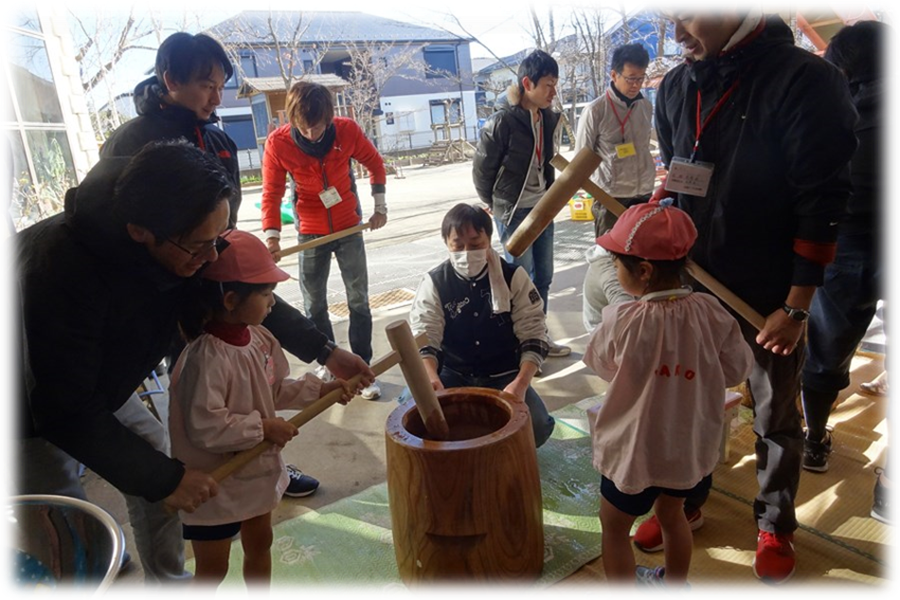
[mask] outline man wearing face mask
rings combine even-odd
[[[458,204],[448,212],[443,221],[441,231],[450,255],[448,259],[430,271],[420,283],[410,314],[411,327],[415,333],[426,332],[429,343],[420,350],[433,387],[437,390],[454,387],[475,386],[507,391],[525,402],[531,415],[535,443],[538,448],[551,436],[555,423],[542,400],[529,384],[549,351],[542,299],[525,270],[502,260],[491,247],[492,219],[483,209],[465,204]],[[406,389],[399,399],[402,404],[410,397]]]

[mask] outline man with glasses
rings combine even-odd
[[[208,35],[176,32],[164,40],[157,52],[154,75],[138,84],[134,91],[135,106],[138,116],[115,130],[101,148],[102,157],[132,156],[151,141],[183,138],[217,158],[229,173],[236,191],[231,202],[231,227],[236,225],[241,202],[240,177],[236,143],[216,123],[220,120],[214,111],[221,102],[225,82],[233,75],[233,67],[220,43]],[[338,347],[297,309],[276,295],[276,303],[263,324],[272,332],[286,350],[308,364],[315,360],[336,376],[348,379],[362,371],[367,386],[375,379],[365,361],[357,355]],[[291,481],[284,495],[294,497],[305,497],[315,492],[320,482],[291,465],[287,465]],[[178,337],[168,358],[171,369],[184,344]]]
[[[147,584],[187,580],[180,520],[172,508],[190,512],[217,493],[217,483],[206,473],[189,469],[168,456],[168,437],[163,427],[133,392],[166,353],[176,332],[178,311],[203,265],[218,259],[218,250],[224,247],[234,187],[228,174],[215,157],[181,141],[149,145],[133,158],[101,159],[78,187],[67,191],[64,212],[41,221],[14,236],[21,348],[19,367],[16,494],[53,494],[86,499],[78,472],[81,462],[124,494]]]
[[[611,61],[610,84],[606,92],[586,106],[578,122],[575,144],[576,153],[585,147],[589,147],[602,157],[602,162],[591,178],[594,182],[626,207],[648,201],[653,190],[656,166],[650,151],[650,139],[652,127],[652,104],[641,92],[649,62],[649,54],[641,43],[618,46],[613,52]],[[593,245],[586,254],[589,265],[584,284],[583,316],[586,328],[591,331],[600,323],[602,310],[605,306],[634,299],[622,290],[616,275],[616,269],[608,252],[598,245]],[[609,231],[617,218],[595,201],[592,206],[596,238]]]

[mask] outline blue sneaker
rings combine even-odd
[[[297,468],[290,464],[285,467],[290,478],[290,482],[284,493],[284,496],[298,498],[312,495],[319,488],[319,481],[312,477],[304,474]]]
[[[663,577],[666,573],[665,568],[661,567],[654,568],[648,567],[637,567],[634,572],[634,585],[640,593],[644,594],[649,598],[687,598],[687,595],[691,593],[691,584],[685,583],[683,588],[675,592],[669,589]]]

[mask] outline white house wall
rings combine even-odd
[[[377,120],[379,131],[379,150],[384,153],[413,149],[422,149],[430,147],[434,140],[431,116],[430,100],[459,99],[459,92],[441,92],[439,93],[382,97],[380,103],[383,114]],[[465,91],[461,94],[466,124],[466,138],[471,141],[477,140],[477,117],[474,91]],[[389,114],[393,116],[393,124],[387,124]],[[456,131],[452,132],[456,140]]]

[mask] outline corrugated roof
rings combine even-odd
[[[446,31],[389,19],[355,11],[243,11],[237,15],[210,28],[209,31],[225,44],[272,44],[269,21],[271,15],[273,29],[281,42],[290,41],[294,36],[298,19],[303,19],[300,27],[302,34],[301,39],[303,43],[408,42],[472,41]]]
[[[257,93],[261,93],[273,91],[285,91],[284,79],[280,76],[269,77],[245,78],[237,92],[237,98],[242,98],[251,96]],[[337,75],[333,74],[305,74],[296,80],[308,81],[322,85],[329,88],[344,88],[349,86],[349,82]]]

